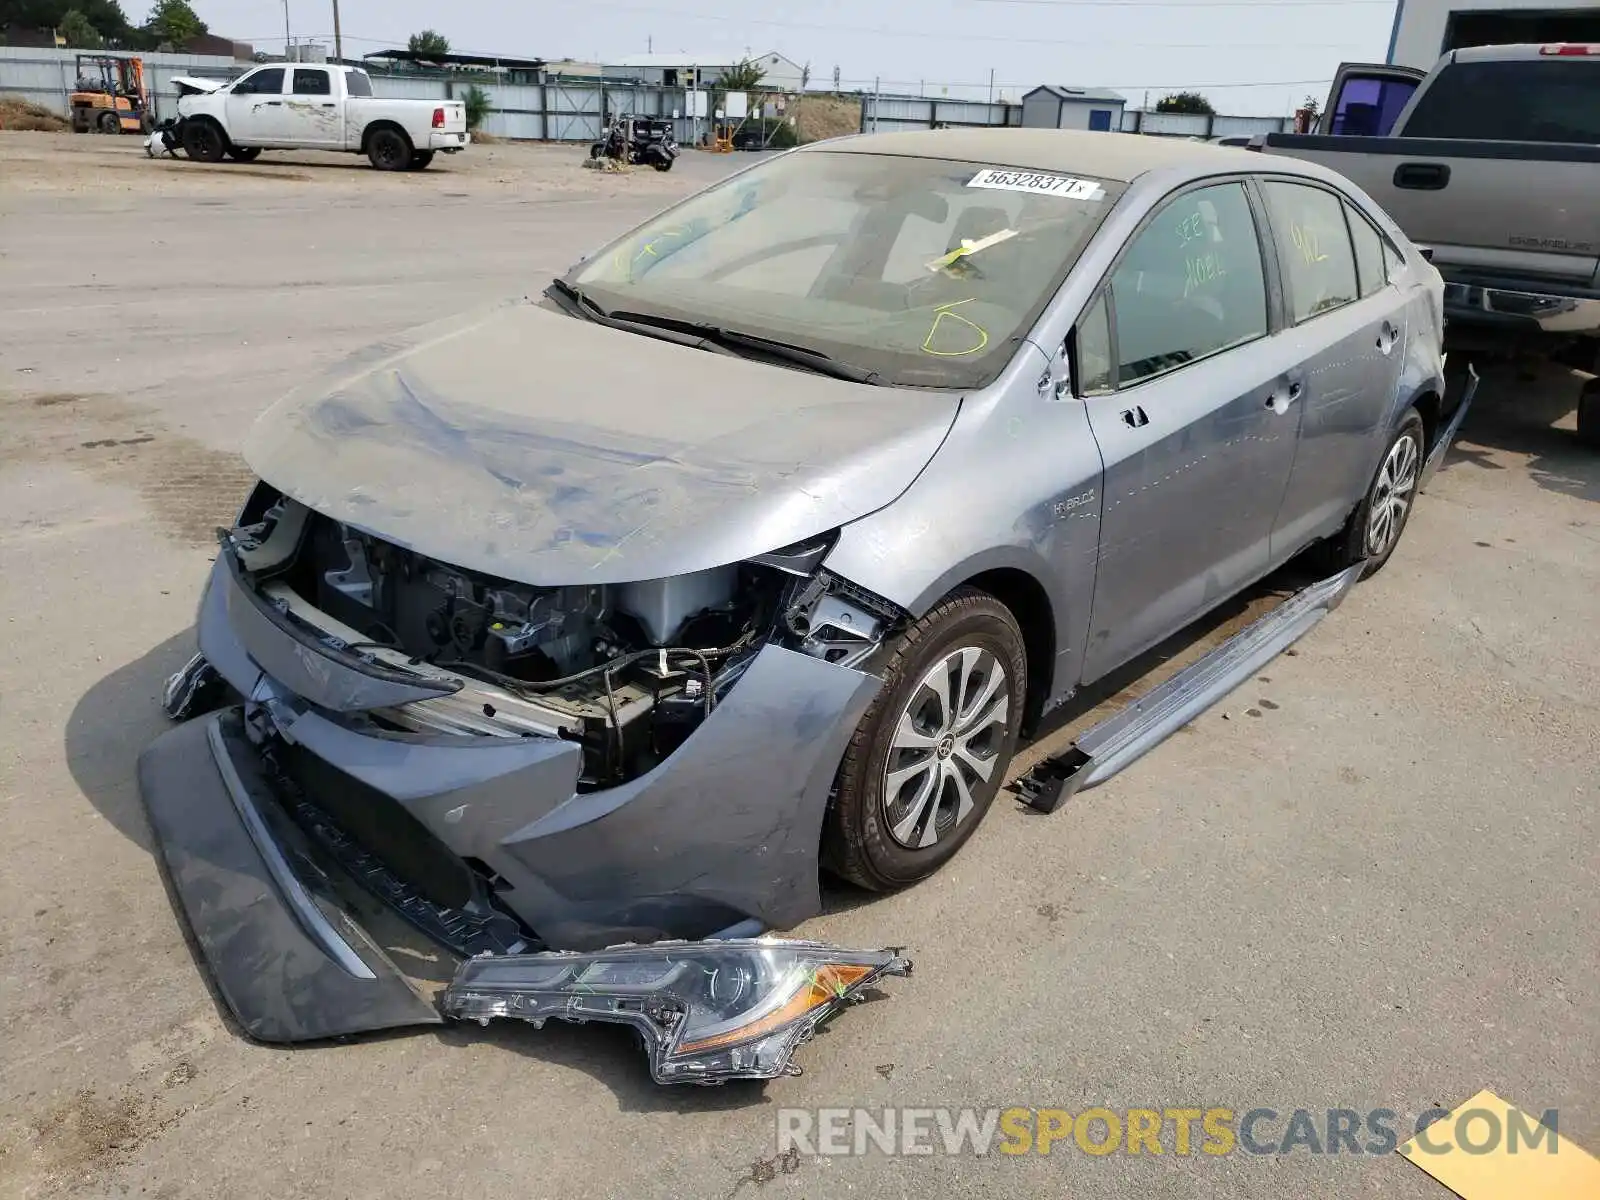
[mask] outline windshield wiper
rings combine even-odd
[[[716,353],[731,354],[736,353],[698,332],[688,332],[633,316],[623,317],[611,314],[578,288],[562,279],[553,279],[546,291],[547,295],[553,293],[560,298],[561,306],[581,318],[609,327]]]
[[[843,380],[865,384],[874,384],[879,378],[878,372],[837,360],[822,352],[807,347],[708,324],[696,324],[693,328],[725,345],[744,347],[769,357]]]
[[[585,318],[607,326],[658,337],[675,343],[727,354],[736,354],[735,347],[751,350],[765,357],[805,368],[818,373],[856,383],[873,384],[880,378],[878,372],[836,360],[821,351],[707,323],[692,322],[637,313],[608,312],[574,285],[558,277],[549,287],[570,303],[566,305]]]

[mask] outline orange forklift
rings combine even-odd
[[[77,83],[70,97],[71,124],[74,132],[128,133],[149,134],[155,123],[144,81],[143,61],[140,57],[103,54],[79,54],[76,59]]]

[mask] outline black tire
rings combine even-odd
[[[925,879],[955,855],[979,825],[1002,786],[1017,744],[1028,677],[1023,637],[1011,612],[991,595],[971,588],[960,588],[938,604],[899,637],[883,670],[884,685],[852,736],[839,770],[836,793],[825,820],[821,857],[828,870],[868,890],[887,891]],[[975,702],[994,674],[961,676],[959,664],[944,674],[948,691],[954,674],[956,715],[970,703],[970,717],[997,716],[994,722],[981,726],[971,721],[958,749],[959,723],[931,719],[942,707],[937,693],[923,683],[942,664],[966,649],[978,650],[978,665],[1002,667],[1005,711],[998,711],[998,689],[981,704]],[[933,738],[926,751],[896,748],[894,741],[904,719],[916,739]],[[894,794],[889,794],[888,774],[891,767],[905,774]],[[971,807],[961,814],[961,782],[971,799]],[[970,764],[977,761],[988,768],[987,780]],[[932,779],[916,769],[926,762]],[[931,826],[934,840],[923,846]],[[932,794],[924,801],[923,781]]]
[[[116,135],[121,133],[122,129],[120,116],[115,111],[107,110],[101,112],[97,118],[96,123],[96,130],[103,134]]]
[[[1577,435],[1581,442],[1600,450],[1600,378],[1586,382],[1580,393],[1577,411]]]
[[[435,152],[431,150],[419,150],[414,152],[407,169],[414,171],[419,171],[427,169],[434,159]]]
[[[590,152],[589,157],[592,159],[598,159],[602,157],[603,151],[603,146],[599,143],[593,143],[590,147]]]
[[[388,171],[398,171],[407,169],[413,156],[413,149],[408,137],[400,130],[390,127],[382,127],[372,132],[367,139],[367,155],[374,169]]]
[[[651,164],[654,170],[664,173],[670,171],[673,165],[674,160],[670,158],[653,160]]]
[[[226,152],[228,157],[238,162],[247,163],[255,161],[260,155],[261,151],[260,147],[243,147],[230,145]]]
[[[1366,494],[1341,531],[1324,546],[1324,564],[1331,573],[1348,568],[1365,558],[1368,565],[1362,577],[1369,578],[1385,567],[1398,544],[1415,506],[1422,467],[1427,453],[1424,424],[1415,408],[1410,408],[1387,442]],[[1383,538],[1380,544],[1374,531],[1373,511],[1381,504],[1389,504],[1389,522],[1382,526]],[[1397,510],[1389,503],[1396,492],[1392,472],[1398,467],[1402,470],[1400,496],[1403,506]],[[1407,440],[1410,444],[1410,451],[1398,451]]]
[[[191,120],[184,123],[183,131],[183,148],[189,158],[198,162],[213,163],[221,161],[226,152],[228,143],[220,127],[212,120]]]

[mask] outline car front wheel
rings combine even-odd
[[[823,862],[831,871],[869,890],[886,891],[923,880],[950,859],[976,830],[1003,783],[1016,748],[1027,682],[1024,640],[1011,611],[986,593],[963,587],[943,600],[903,633],[884,672],[884,686],[862,720],[847,749],[824,830]]]

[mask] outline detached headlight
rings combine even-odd
[[[446,1016],[486,1023],[495,1016],[528,1020],[538,1027],[551,1017],[574,1022],[603,1021],[630,1024],[642,1033],[655,1082],[716,1084],[732,1078],[768,1079],[801,1071],[790,1063],[794,1051],[821,1025],[885,975],[908,975],[913,964],[892,950],[846,950],[815,942],[768,939],[737,939],[619,947],[593,953],[553,953],[475,958],[464,963],[440,1000]]]

